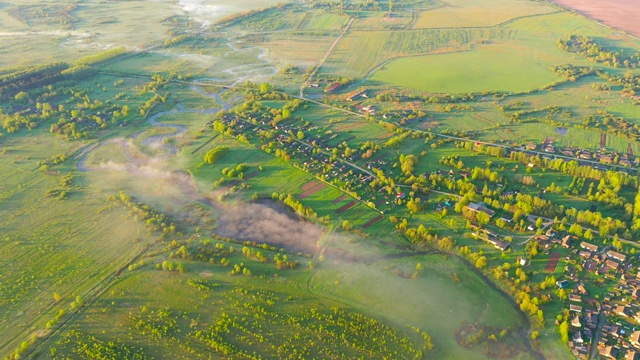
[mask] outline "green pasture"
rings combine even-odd
[[[459,0],[453,0],[432,9],[421,12],[417,20],[413,24],[412,28],[449,28],[482,27],[495,26],[510,20],[553,12],[554,8],[545,4],[527,1],[513,0],[497,0],[489,2],[478,0],[467,1]]]
[[[306,34],[295,33],[295,35],[290,33],[272,33],[249,41],[254,45],[267,49],[267,59],[277,64],[282,65],[289,64],[301,67],[300,72],[304,73],[309,66],[316,65],[319,60],[323,57],[337,36],[337,32],[333,31],[329,31],[318,34],[315,32],[310,32]],[[296,84],[299,86],[302,81],[297,80]]]
[[[338,30],[342,28],[347,21],[348,17],[344,15],[333,14],[329,13],[313,12],[306,12],[304,17],[298,27],[298,30]]]
[[[350,31],[341,41],[321,69],[319,73],[353,77],[365,77],[378,66],[390,59],[403,56],[438,53],[463,50],[469,49],[470,44],[492,40],[498,41],[507,40],[515,35],[513,31],[505,29],[489,28],[467,28],[465,29],[430,29],[399,31]]]
[[[542,34],[547,34],[552,37],[559,37],[568,34],[583,34],[591,36],[605,36],[610,35],[612,31],[601,25],[578,14],[566,11],[561,11],[537,16],[533,16],[514,20],[504,24],[502,26],[509,28],[522,30],[533,33]]]
[[[395,30],[406,29],[414,19],[414,15],[408,12],[396,13],[391,16],[387,16],[385,11],[360,11],[356,20],[352,25],[352,30]]]
[[[106,209],[108,193],[90,184],[85,175],[67,166],[54,167],[47,173],[38,172],[38,161],[67,152],[82,145],[75,143],[59,142],[56,138],[37,130],[27,136],[7,141],[2,145],[6,150],[0,157],[0,172],[8,174],[0,188],[0,214],[4,220],[0,249],[6,259],[12,259],[12,265],[3,267],[0,271],[0,288],[5,296],[1,304],[0,326],[11,331],[0,334],[0,354],[7,355],[23,342],[46,335],[45,324],[56,316],[59,310],[68,308],[69,304],[76,295],[90,295],[104,286],[104,281],[145,246],[149,240],[143,226],[132,221],[122,209]],[[64,189],[69,195],[64,199],[46,196],[49,190]],[[61,178],[68,173],[74,174],[74,183],[69,187],[60,185]],[[60,294],[61,301],[54,300],[54,293]]]
[[[348,327],[338,332],[350,337],[358,333],[359,344],[370,344],[366,349],[337,346],[331,340],[334,329],[312,342],[303,341],[317,331],[316,322],[308,314],[312,312],[337,314],[338,309],[349,314],[360,314],[367,319],[369,330],[386,329],[376,341],[384,341],[384,347],[402,357],[409,348],[421,348],[420,337],[402,321],[386,314],[363,307],[344,299],[335,299],[327,294],[310,292],[304,287],[291,284],[304,284],[313,272],[305,269],[309,261],[294,257],[300,264],[296,270],[276,270],[272,260],[265,264],[243,257],[237,245],[236,252],[226,257],[234,264],[243,264],[252,271],[252,276],[228,275],[230,267],[202,262],[175,260],[186,264],[187,274],[152,269],[152,265],[147,265],[124,276],[90,307],[82,310],[73,324],[55,337],[41,352],[42,357],[63,358],[79,348],[77,339],[91,336],[102,343],[112,341],[120,347],[143,353],[146,357],[206,358],[212,354],[225,354],[196,333],[206,334],[227,317],[233,320],[230,331],[217,340],[217,344],[228,344],[242,351],[264,355],[271,354],[280,356],[293,350],[279,347],[283,342],[301,351],[308,351],[322,344],[334,352],[354,355],[364,351],[376,351],[380,346],[375,341]],[[167,325],[168,330],[163,335],[150,329]],[[151,264],[162,261],[162,258],[144,259]],[[296,320],[305,319],[304,326],[296,326]],[[271,260],[275,253],[262,250]],[[194,281],[205,285],[200,288],[193,287]],[[329,323],[318,322],[326,327]],[[292,327],[297,329],[294,337]]]
[[[370,265],[342,262],[330,267],[320,269],[310,282],[310,289],[315,294],[327,294],[336,299],[346,299],[350,302],[397,319],[404,324],[432,329],[436,358],[458,358],[463,357],[484,358],[483,353],[471,351],[460,346],[456,341],[455,332],[466,323],[476,323],[493,328],[499,332],[503,329],[508,329],[512,334],[521,324],[517,313],[500,294],[486,286],[481,278],[469,269],[457,259],[440,255],[428,255],[384,260]],[[422,264],[423,270],[422,276],[415,280],[403,278],[390,271],[397,266],[401,271],[409,274],[413,273],[418,262]],[[521,347],[521,343],[512,335],[507,338],[498,340],[501,343],[512,343],[515,348]],[[527,358],[523,353],[517,352],[513,358]],[[459,282],[454,281],[454,273],[459,277]]]
[[[505,45],[488,45],[466,52],[422,56],[397,59],[385,65],[373,74],[371,81],[384,83],[393,86],[407,87],[434,93],[459,93],[489,91],[496,91],[517,92],[540,87],[559,78],[548,70],[534,54],[515,52],[513,46]]]
[[[245,18],[233,25],[233,28],[237,28],[243,31],[275,31],[290,30],[299,28],[303,20],[306,16],[306,13],[297,11],[274,8]]]

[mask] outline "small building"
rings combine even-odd
[[[481,203],[471,203],[466,207],[470,210],[476,212],[482,212],[492,217],[495,215],[495,211],[492,210],[488,208],[484,202],[479,202]]]
[[[560,289],[567,288],[569,286],[569,282],[567,280],[564,280],[560,281],[556,281],[556,286]]]
[[[613,309],[613,313],[619,316],[626,317],[631,317],[633,314],[631,309],[629,306],[619,305]]]
[[[577,287],[578,292],[582,295],[586,295],[588,293],[584,285],[585,284],[579,283]]]
[[[598,247],[597,245],[591,244],[587,242],[581,242],[580,245],[581,248],[586,249],[592,252],[597,252],[599,248]]]
[[[496,248],[502,251],[503,252],[509,249],[511,245],[509,242],[502,241],[495,239],[488,239],[490,240],[486,240],[490,243]]]
[[[605,265],[606,266],[610,269],[617,271],[619,267],[619,263],[611,260],[606,260]]]
[[[340,82],[334,82],[325,88],[324,92],[328,94],[332,93],[339,89],[342,85]]]
[[[572,339],[574,343],[581,344],[584,342],[581,331],[576,331],[573,336]]]
[[[603,357],[612,359],[616,359],[618,354],[618,348],[610,345],[600,349],[599,354]]]
[[[582,250],[580,251],[579,251],[578,255],[583,258],[587,259],[591,258],[592,254],[590,251],[586,250]]]
[[[582,326],[580,319],[580,316],[577,314],[572,318],[570,326],[577,328],[581,328]]]
[[[572,304],[570,304],[570,306],[569,310],[573,312],[580,313],[582,312],[582,307],[578,305]]]
[[[613,162],[613,158],[609,155],[599,155],[597,158],[598,161],[602,163],[609,164],[610,164]]]
[[[353,101],[361,97],[366,97],[366,92],[367,94],[368,89],[363,89],[359,91],[358,91],[347,97],[348,102],[349,101]]]
[[[621,262],[624,262],[626,259],[626,255],[620,253],[615,251],[610,250],[608,251],[607,252],[607,256],[611,258],[615,259]]]
[[[570,235],[566,235],[562,240],[562,247],[567,248],[568,248],[571,246],[572,242],[572,236]]]
[[[631,335],[629,339],[630,343],[634,346],[638,348],[640,348],[640,331],[634,331]]]
[[[582,302],[582,300],[581,296],[574,294],[569,294],[568,297],[569,301],[578,302]]]
[[[630,349],[625,356],[624,360],[638,360],[638,354],[635,350],[631,349]]]

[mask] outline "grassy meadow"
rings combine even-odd
[[[509,45],[480,46],[472,51],[404,58],[392,61],[382,67],[371,77],[371,81],[426,91],[434,93],[461,93],[491,91],[517,92],[539,87],[558,79],[556,75],[549,71],[533,57],[528,54],[521,55],[513,52],[513,47]]]
[[[420,13],[417,20],[412,25],[413,28],[455,28],[496,26],[502,23],[522,17],[527,17],[554,12],[554,8],[545,4],[528,1],[516,0],[499,0],[488,2],[480,0],[465,1],[459,0],[454,0],[443,4],[438,7]]]

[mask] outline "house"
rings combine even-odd
[[[570,305],[570,311],[580,313],[582,312],[582,307],[577,305],[571,304]]]
[[[601,155],[598,157],[598,161],[602,163],[609,164],[610,164],[613,162],[613,158],[609,155]]]
[[[570,235],[566,235],[562,240],[562,247],[567,248],[569,248],[571,246],[572,240],[572,236]]]
[[[583,327],[580,321],[580,317],[577,313],[572,319],[571,322],[571,326],[577,328]]]
[[[490,243],[496,248],[504,252],[504,251],[508,250],[508,248],[512,245],[508,242],[506,242],[495,239],[488,239],[490,240],[486,240]]]
[[[531,142],[527,144],[526,149],[529,150],[535,150],[537,149],[537,145],[535,143]]]
[[[591,153],[585,150],[584,150],[580,152],[579,157],[580,159],[589,160],[592,158]]]
[[[581,296],[574,294],[569,294],[568,297],[569,301],[578,302],[582,302],[582,300]]]
[[[347,97],[347,100],[352,102],[353,101],[361,97],[366,97],[366,92],[367,94],[368,89],[363,89]]]
[[[618,348],[610,345],[599,350],[599,354],[603,357],[612,359],[616,359],[618,354]]]
[[[597,268],[597,264],[594,260],[588,259],[590,260],[585,261],[584,265],[584,269],[590,272],[596,272]]]
[[[605,265],[610,269],[617,271],[618,267],[619,267],[619,263],[616,262],[611,260],[606,260]]]
[[[627,167],[631,167],[632,166],[631,162],[627,159],[622,159],[619,161],[619,165]]]
[[[632,316],[631,308],[627,306],[619,305],[614,308],[613,313],[620,316],[624,317],[628,317]]]
[[[563,280],[561,281],[556,281],[556,286],[560,289],[561,289],[565,288],[569,286],[569,282],[567,280]]]
[[[582,344],[584,341],[582,337],[582,335],[581,331],[576,331],[573,336],[572,339],[574,343]]]
[[[549,240],[549,237],[545,235],[535,235],[533,239],[541,243],[545,243],[546,242]]]
[[[342,84],[338,82],[334,82],[325,88],[324,92],[328,94],[332,93],[339,89],[342,85]]]
[[[634,350],[629,350],[626,355],[624,359],[627,360],[637,360],[638,358],[638,353]]]
[[[592,253],[590,251],[584,250],[580,250],[582,251],[579,251],[578,255],[583,258],[588,259],[591,257]]]
[[[632,290],[631,294],[634,299],[638,299],[640,296],[640,288],[636,288]]]
[[[615,259],[621,262],[624,262],[626,259],[626,255],[610,250],[608,251],[607,252],[607,256],[611,258]]]
[[[492,217],[495,215],[495,211],[492,210],[487,208],[486,204],[483,202],[479,202],[481,203],[471,203],[466,207],[470,210],[476,212],[482,212]]]
[[[629,339],[630,343],[635,347],[640,348],[640,331],[634,331],[631,335]]]
[[[597,245],[592,244],[585,242],[581,242],[580,245],[581,248],[588,250],[592,252],[597,252],[599,248],[598,247]]]
[[[577,289],[580,294],[585,295],[588,293],[584,285],[585,284],[580,283],[579,285],[578,283]]]

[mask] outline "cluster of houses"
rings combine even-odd
[[[544,235],[533,237],[547,250],[556,245],[572,249],[565,259],[567,263],[563,275],[565,279],[555,282],[558,288],[570,290],[567,301],[569,313],[570,335],[569,347],[577,358],[588,359],[593,346],[597,346],[597,350],[601,358],[640,360],[640,307],[637,303],[640,292],[640,273],[632,275],[637,269],[637,259],[616,251],[609,246],[604,247],[584,241],[578,242],[577,238],[570,235],[559,234],[549,231]],[[602,297],[590,295],[584,283],[594,282],[594,277],[603,289],[612,286],[617,290]]]
[[[575,158],[579,160],[585,160],[598,162],[604,165],[609,165],[616,164],[625,167],[635,167],[638,165],[631,152],[627,154],[619,154],[614,151],[610,151],[603,149],[595,151],[592,151],[571,146],[563,148],[558,150],[551,142],[544,142],[539,148],[536,143],[530,142],[524,147],[529,151],[542,151],[551,154],[559,153],[567,157]]]
[[[623,267],[623,273],[617,281],[614,291],[608,293],[604,298],[602,307],[603,311],[606,316],[606,322],[603,326],[601,335],[597,345],[601,358],[614,359],[623,359],[636,360],[640,359],[640,306],[638,302],[640,295],[640,271],[635,276],[625,272]],[[627,265],[623,260],[622,264]]]

